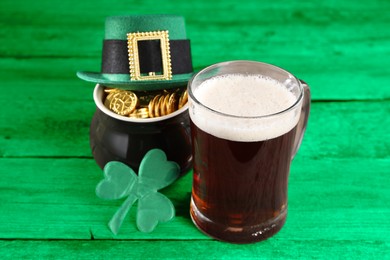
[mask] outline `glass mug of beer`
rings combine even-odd
[[[206,68],[196,74],[188,83],[189,107],[194,165],[192,194],[190,210],[191,217],[195,225],[206,234],[219,240],[234,243],[251,243],[263,240],[277,233],[282,227],[286,219],[287,207],[287,185],[291,161],[299,147],[306,127],[310,108],[310,91],[308,86],[288,72],[275,66],[255,61],[230,61],[216,64]]]

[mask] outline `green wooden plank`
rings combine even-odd
[[[10,239],[116,239],[153,241],[162,239],[187,240],[196,239],[211,240],[196,229],[189,218],[189,206],[192,178],[191,172],[161,192],[171,199],[176,208],[176,216],[171,222],[160,224],[153,233],[147,234],[139,232],[135,225],[135,207],[130,213],[118,235],[114,236],[107,227],[107,223],[123,201],[104,201],[98,198],[94,192],[96,185],[102,178],[102,172],[91,159],[21,159],[17,158],[9,159],[2,158],[0,162],[0,199],[2,203],[0,210],[0,237]],[[390,193],[387,186],[390,164],[390,158],[382,159],[369,158],[365,159],[337,159],[328,158],[311,159],[297,156],[292,165],[289,187],[289,213],[286,225],[274,239],[299,241],[306,240],[351,241],[375,241],[383,243],[390,243],[388,235],[390,207]]]
[[[0,114],[0,228],[0,255],[4,258],[36,258],[40,257],[83,258],[153,258],[160,257],[183,258],[235,258],[241,257],[288,258],[390,258],[389,223],[390,195],[388,189],[390,138],[389,134],[390,92],[388,85],[390,44],[389,17],[386,12],[390,6],[388,1],[302,1],[298,3],[246,1],[245,5],[234,0],[185,2],[165,1],[163,5],[156,5],[155,0],[133,1],[113,4],[107,1],[90,2],[76,1],[29,1],[18,4],[10,0],[2,0],[0,4],[0,74],[2,89],[0,100],[3,104]],[[138,232],[134,224],[135,210],[131,211],[119,235],[114,237],[105,225],[122,201],[101,201],[94,195],[94,188],[101,177],[101,171],[90,157],[88,142],[88,126],[95,107],[91,98],[93,85],[78,80],[74,75],[77,70],[99,70],[104,18],[110,15],[129,13],[174,13],[186,16],[188,35],[191,39],[194,64],[196,69],[224,60],[239,59],[255,59],[279,65],[291,71],[311,85],[314,100],[377,100],[373,102],[318,102],[313,104],[309,127],[300,151],[293,162],[289,188],[289,215],[286,225],[278,235],[262,243],[243,246],[232,245],[214,241],[200,233],[192,224],[187,213],[191,186],[191,174],[187,175],[162,192],[173,200],[177,210],[177,217],[169,223],[162,224],[151,235]]]
[[[108,221],[119,207],[123,201],[105,201],[98,198],[95,194],[95,187],[103,177],[102,172],[92,159],[23,159],[16,158],[12,159],[1,159],[0,180],[0,196],[2,203],[0,210],[0,238],[34,238],[67,239],[73,238],[82,239],[89,239],[93,237],[101,237],[110,238],[114,236],[107,228]],[[188,210],[191,186],[191,175],[190,174],[177,181],[173,187],[163,192],[170,196],[176,207],[176,217],[174,222],[165,224],[158,228],[153,237],[182,237],[187,234],[197,237],[202,235],[190,223]],[[123,232],[124,237],[132,237],[134,233],[136,238],[150,238],[150,236],[137,231],[134,223],[135,209],[130,214],[129,220],[124,223]],[[173,229],[172,233],[168,229]]]
[[[64,9],[53,10],[51,1],[44,0],[37,3],[31,2],[21,6],[9,0],[2,2],[0,22],[8,26],[1,27],[3,36],[12,35],[19,36],[5,38],[9,44],[1,47],[1,54],[27,56],[32,54],[39,55],[56,55],[63,56],[68,54],[91,55],[90,46],[98,46],[102,43],[95,38],[103,35],[104,21],[105,16],[118,14],[151,13],[174,13],[183,15],[188,19],[189,34],[196,39],[202,39],[207,40],[210,36],[214,40],[218,40],[218,35],[236,32],[234,37],[219,39],[219,42],[233,42],[239,37],[245,37],[252,46],[267,39],[272,44],[289,40],[293,45],[299,42],[301,46],[312,47],[318,44],[326,44],[327,40],[338,39],[333,44],[339,44],[344,39],[356,39],[356,35],[372,36],[366,40],[381,41],[381,36],[388,35],[386,28],[389,17],[381,11],[389,7],[389,3],[378,0],[357,4],[353,1],[343,1],[342,3],[301,1],[293,4],[289,2],[265,3],[260,4],[256,1],[247,1],[244,5],[233,0],[214,2],[200,1],[191,4],[172,1],[157,7],[153,1],[145,1],[141,4],[137,2],[137,9],[129,8],[130,3],[119,3],[115,5],[102,1],[97,9],[96,4],[82,3],[73,0],[59,5]],[[71,44],[73,39],[79,39],[84,43],[77,46]],[[305,43],[302,39],[316,39],[320,41]],[[58,53],[59,48],[67,51],[64,53]],[[24,48],[27,43],[33,48]],[[333,49],[328,45],[325,51]],[[344,32],[355,32],[352,35]],[[86,13],[87,9],[94,10]]]
[[[92,91],[83,89],[79,92],[71,86],[68,88],[52,87],[50,81],[41,87],[36,101],[33,96],[27,96],[27,102],[20,94],[18,99],[12,102],[12,109],[0,113],[0,157],[53,157],[91,157],[91,152],[89,146],[89,127],[95,108],[91,97],[81,97],[77,98],[75,93],[84,93]],[[390,133],[389,129],[390,121],[390,101],[381,102],[313,102],[308,128],[298,155],[313,158],[329,157],[334,158],[388,158],[390,149]],[[9,89],[12,97],[17,94],[19,90]]]
[[[326,102],[316,103],[312,104],[312,108],[306,133],[300,150],[298,156],[306,156],[319,159],[324,158],[388,158],[390,154],[390,101],[383,102],[344,102],[338,103]]]
[[[247,1],[244,5],[232,0],[217,2],[178,3],[170,0],[157,8],[151,1],[144,1],[136,4],[137,8],[128,9],[129,3],[120,3],[116,5],[105,3],[93,4],[71,1],[64,3],[57,3],[62,9],[47,8],[54,2],[46,0],[17,5],[12,1],[8,0],[1,3],[0,14],[0,22],[6,26],[0,27],[0,35],[3,40],[0,46],[0,56],[6,61],[0,72],[0,76],[11,79],[20,78],[26,81],[41,75],[45,78],[72,79],[76,70],[98,70],[100,65],[101,41],[103,37],[104,18],[110,15],[128,13],[178,13],[187,17],[188,36],[192,39],[193,60],[196,68],[202,68],[210,64],[226,60],[239,59],[252,59],[268,62],[284,67],[312,84],[313,99],[338,99],[385,99],[390,97],[388,86],[390,42],[388,26],[390,19],[383,10],[389,9],[390,5],[389,1],[362,1],[358,4],[352,1],[318,3],[307,1],[292,4],[275,2],[258,4],[257,1]],[[28,78],[23,79],[22,74]]]
[[[145,243],[141,241],[17,241],[0,241],[0,253],[3,259],[35,258],[84,259],[184,259],[293,259],[377,259],[378,257],[385,259],[389,257],[390,252],[390,247],[389,243],[382,243],[374,241],[331,241],[313,240],[299,241],[292,238],[288,241],[272,240],[265,241],[257,244],[243,245],[236,245],[218,242],[200,241],[153,241],[149,243]]]
[[[387,87],[390,64],[386,58],[390,50],[375,53],[368,49],[366,54],[347,58],[333,58],[325,53],[323,57],[318,57],[308,54],[303,58],[298,54],[284,53],[277,50],[273,53],[265,55],[265,51],[260,51],[256,53],[241,51],[236,55],[232,56],[226,52],[223,58],[208,56],[213,60],[202,61],[193,55],[195,70],[197,71],[213,63],[229,60],[240,59],[248,59],[266,62],[280,66],[290,71],[300,78],[308,82],[311,86],[313,100],[365,100],[369,99],[380,100],[390,98],[390,91]],[[42,85],[44,86],[51,82],[53,88],[66,88],[76,95],[80,90],[85,96],[85,90],[93,88],[94,84],[81,81],[76,76],[76,71],[100,71],[101,57],[91,58],[83,58],[77,57],[67,58],[44,58],[22,59],[6,58],[0,59],[0,76],[3,80],[2,86],[10,90],[19,91],[23,90],[32,96],[35,90],[39,92]],[[0,99],[10,97],[2,93]],[[213,49],[206,52],[215,53],[218,51]],[[370,56],[369,60],[362,57]]]
[[[47,100],[37,100],[34,102],[28,100],[16,101],[12,103],[12,107],[0,114],[0,157],[6,157],[41,156],[45,157],[52,156],[56,157],[71,156],[86,156],[91,157],[91,153],[89,147],[89,126],[96,106],[90,101],[82,101],[76,102],[76,105],[70,105],[74,100],[70,101],[65,97],[61,100],[57,99],[53,97],[53,99]]]

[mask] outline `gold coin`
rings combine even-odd
[[[106,100],[111,101],[113,96],[115,96],[113,95],[119,91],[113,91],[111,92],[107,95]]]
[[[143,118],[147,118],[148,116],[148,108],[146,107],[141,107],[143,108],[139,108],[137,111],[137,113],[143,117]]]
[[[104,105],[109,109],[110,109],[110,103],[114,94],[120,91],[119,89],[115,88],[106,88],[104,89],[105,93],[109,93],[108,94],[105,99],[104,101]]]
[[[168,114],[173,113],[176,109],[177,103],[176,92],[174,92],[169,96],[168,105],[167,103],[168,110]]]
[[[162,95],[160,95],[160,96],[156,102],[155,101],[154,108],[154,116],[157,117],[162,116],[160,106],[161,106],[161,102],[164,100],[164,96]]]
[[[138,99],[136,95],[133,92],[124,90],[121,90],[114,93],[112,97],[110,97],[110,101],[109,106],[111,110],[120,115],[128,115],[132,112],[134,111],[138,104]]]
[[[104,90],[104,92],[109,93],[114,92],[120,90],[116,88],[112,88],[106,87]]]
[[[106,96],[106,99],[104,101],[104,106],[109,109],[110,107],[110,101]]]
[[[136,118],[148,118],[149,116],[148,107],[144,107],[137,109],[129,115],[129,117]]]
[[[155,109],[155,105],[159,99],[161,95],[159,95],[161,94],[157,95],[152,99],[151,100],[149,103],[148,108],[149,117],[153,118],[154,116],[155,118],[155,112],[154,114]]]
[[[148,91],[136,91],[134,92],[110,87],[106,87],[104,90],[106,97],[104,100],[104,104],[107,108],[120,115],[136,118],[149,118],[163,116],[172,113],[186,104],[188,99],[187,91],[179,88],[172,91],[164,90],[159,90],[150,92]]]
[[[163,115],[167,115],[169,114],[168,109],[168,103],[170,94],[169,93],[165,95],[160,107],[161,111],[162,116]]]
[[[188,101],[188,97],[187,90],[185,90],[182,94],[179,100],[178,109],[179,109],[184,106],[187,102]]]

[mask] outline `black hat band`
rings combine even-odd
[[[108,74],[130,74],[128,54],[128,44],[127,40],[103,40],[102,59],[102,63],[101,72]],[[139,64],[141,73],[158,72],[162,71],[163,68],[161,56],[160,40],[149,40],[147,41],[138,41],[138,46]],[[192,61],[191,57],[190,44],[190,40],[170,40],[170,49],[172,74],[184,74],[193,72]]]

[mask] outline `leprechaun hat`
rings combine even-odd
[[[193,72],[190,45],[190,41],[186,37],[185,22],[183,17],[174,15],[130,15],[128,16],[117,16],[107,17],[105,23],[105,34],[103,42],[101,72],[77,72],[77,76],[86,81],[109,86],[119,86],[120,88],[132,90],[147,90],[166,89],[185,85],[194,73]]]

